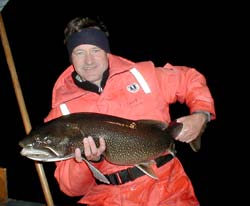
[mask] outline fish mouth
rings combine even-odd
[[[20,153],[21,155],[33,160],[38,161],[48,162],[52,162],[64,160],[71,158],[72,158],[73,155],[63,156],[59,155],[52,151],[48,148],[39,149],[39,150],[32,147],[24,147],[21,151]]]
[[[31,147],[26,147],[28,148],[23,148],[20,153],[21,155],[33,160],[40,161],[51,161],[49,160],[53,159],[58,157],[56,156],[52,153],[47,150],[48,151],[42,150],[37,150]]]

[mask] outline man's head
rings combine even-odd
[[[86,80],[99,85],[102,79],[103,72],[108,69],[108,60],[107,53],[111,53],[110,52],[108,37],[108,32],[105,25],[100,21],[88,18],[83,18],[77,17],[69,22],[67,26],[64,31],[65,39],[64,41],[67,47],[70,59],[76,71],[83,81]]]
[[[108,39],[106,35],[103,31],[99,29],[94,27],[89,27],[91,28],[85,28],[78,32],[73,33],[68,39],[67,42],[67,47],[69,55],[71,55],[75,47],[76,47],[82,44],[88,44],[93,45],[100,48],[101,50],[102,48],[105,52],[110,53],[110,51]]]

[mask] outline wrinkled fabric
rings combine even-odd
[[[178,159],[176,158],[172,160],[167,165],[160,169],[158,173],[159,180],[155,180],[147,176],[143,176],[132,182],[119,186],[101,185],[95,186],[87,193],[83,199],[83,203],[90,205],[114,205],[149,206],[157,205],[162,206],[198,206],[199,204],[195,196],[195,194],[190,181],[183,169]]]
[[[215,112],[213,99],[207,86],[206,81],[203,75],[193,68],[174,66],[167,64],[161,68],[156,68],[152,62],[145,62],[135,63],[115,55],[108,54],[109,60],[110,75],[103,91],[100,95],[95,93],[84,90],[76,86],[73,81],[71,74],[74,70],[72,65],[67,68],[59,77],[54,86],[52,96],[52,109],[44,121],[48,121],[62,115],[60,109],[60,104],[66,104],[70,113],[79,112],[95,112],[113,115],[135,120],[142,119],[153,119],[166,122],[170,122],[169,105],[176,102],[185,103],[189,108],[191,113],[198,110],[203,110],[211,113],[211,120],[215,119]],[[76,163],[74,159],[67,160],[56,163],[55,177],[58,182],[60,189],[66,194],[70,196],[83,196],[83,198],[78,202],[96,206],[100,205],[125,206],[129,205],[144,206],[162,205],[167,206],[195,206],[199,205],[198,201],[195,195],[193,187],[189,179],[176,156],[175,158],[163,166],[158,169],[154,164],[153,168],[158,176],[160,180],[155,180],[145,175],[131,182],[121,185],[97,185],[89,169],[85,163]],[[151,92],[146,94],[139,86],[139,91],[133,92],[129,91],[128,87],[138,83],[136,79],[129,71],[131,68],[135,68],[140,72],[150,88]],[[129,167],[125,166],[113,165],[105,160],[99,163],[92,164],[104,174],[110,174]]]

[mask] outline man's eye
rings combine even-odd
[[[82,55],[84,55],[84,52],[82,51],[77,51],[79,52],[75,52],[76,57],[77,56]]]

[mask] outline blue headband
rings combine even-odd
[[[70,36],[67,42],[67,47],[69,55],[71,55],[74,48],[82,44],[89,44],[94,45],[102,49],[108,53],[110,53],[109,42],[107,37],[105,33],[102,31],[98,29],[94,28],[85,28],[87,29],[82,29],[81,31],[74,33]]]

